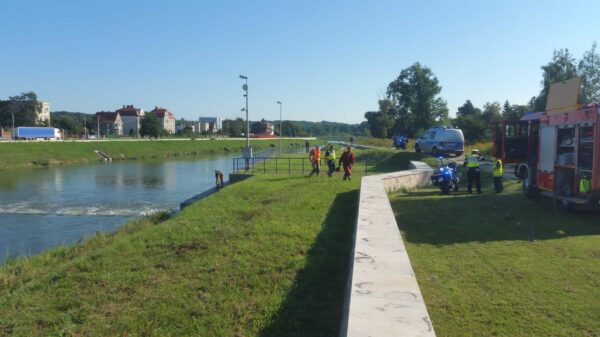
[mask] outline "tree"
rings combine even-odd
[[[225,133],[232,137],[240,137],[244,132],[245,134],[246,125],[245,121],[241,118],[234,119],[236,120],[227,119],[222,122],[222,127]]]
[[[595,41],[590,50],[585,52],[579,62],[577,71],[582,80],[581,102],[585,104],[595,102],[600,102],[600,55],[596,52],[597,45]]]
[[[79,135],[84,133],[83,126],[77,119],[72,116],[68,115],[55,115],[51,120],[51,126],[63,130],[67,136]]]
[[[158,138],[161,134],[162,129],[160,123],[159,119],[152,113],[147,113],[141,120],[140,136],[143,137],[147,136],[150,138],[155,137],[153,138]]]
[[[482,113],[482,119],[486,124],[491,125],[501,120],[502,119],[501,112],[502,114],[501,106],[499,102],[488,102],[484,104],[484,105]]]
[[[458,118],[465,116],[481,115],[481,110],[477,108],[475,108],[471,101],[467,100],[463,105],[459,107],[457,112],[456,114]]]
[[[546,104],[549,91],[551,84],[567,80],[577,75],[577,69],[575,65],[575,58],[569,53],[568,49],[561,49],[554,52],[552,61],[541,67],[543,71],[542,89],[540,93],[535,99],[534,108],[535,111],[544,111],[546,108]]]
[[[395,113],[395,104],[393,100],[387,99],[379,100],[379,111],[371,111],[365,113],[365,117],[369,124],[372,137],[387,138],[391,135],[391,128],[394,124],[393,117]]]
[[[534,110],[535,108],[534,98],[531,99],[529,105],[511,105],[507,99],[503,105],[502,114],[502,118],[508,120],[517,120],[521,118],[526,112]]]
[[[488,135],[488,129],[489,125],[485,124],[481,116],[473,115],[467,115],[458,117],[454,120],[454,124],[463,131],[464,138],[468,142],[476,142],[485,139]]]
[[[9,97],[9,100],[3,101],[0,105],[0,125],[12,125],[12,116],[11,112],[14,113],[15,127],[20,126],[31,126],[36,125],[37,119],[37,112],[41,110],[41,103],[37,101],[37,95],[33,92],[27,92],[20,95]]]
[[[398,78],[390,83],[387,89],[387,94],[388,98],[396,102],[393,118],[395,122],[394,130],[412,135],[419,129],[424,129],[432,126],[436,123],[447,119],[448,113],[446,102],[438,96],[442,89],[438,80],[430,69],[417,62],[408,68],[402,70]]]

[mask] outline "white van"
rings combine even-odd
[[[433,155],[444,154],[453,154],[460,157],[464,152],[464,138],[462,130],[453,128],[446,126],[438,126],[427,130],[415,141],[415,151],[418,153],[423,152],[427,152]]]

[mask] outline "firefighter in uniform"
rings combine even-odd
[[[481,193],[480,163],[480,161],[484,159],[480,154],[479,150],[473,148],[471,155],[467,156],[465,159],[464,165],[467,169],[468,187],[468,193],[472,193],[473,180],[475,180],[478,195]]]
[[[492,172],[494,182],[495,190],[498,194],[499,193],[503,191],[503,167],[502,162],[501,160],[497,158],[494,162],[494,164]]]

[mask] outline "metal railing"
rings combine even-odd
[[[312,170],[312,164],[308,158],[299,156],[293,157],[287,156],[283,157],[279,156],[266,157],[260,156],[255,156],[252,158],[247,158],[239,157],[233,158],[233,173],[270,174],[309,174]],[[353,165],[354,172],[366,175],[376,173],[383,173],[388,172],[388,158],[368,158],[359,160]],[[328,169],[325,159],[321,159],[320,166],[321,173],[325,174]]]

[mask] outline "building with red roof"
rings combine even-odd
[[[102,111],[96,113],[93,122],[95,126],[99,126],[100,134],[105,136],[109,135],[122,136],[123,134],[123,122],[119,112],[106,112]]]
[[[170,134],[175,134],[176,128],[175,124],[176,120],[174,114],[168,110],[168,109],[156,106],[153,110],[149,112],[155,115],[161,122],[162,128]]]
[[[139,136],[141,119],[145,114],[143,109],[136,108],[132,105],[125,105],[120,109],[114,111],[119,114],[122,120],[123,126],[123,134],[131,136]]]

